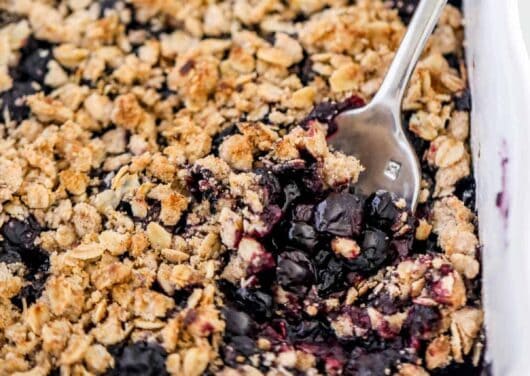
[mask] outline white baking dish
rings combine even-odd
[[[473,99],[472,126],[472,140],[478,191],[477,202],[480,221],[480,232],[483,245],[483,280],[487,338],[487,349],[486,360],[491,363],[493,375],[512,376],[530,375],[530,225],[527,218],[530,213],[530,202],[528,198],[530,183],[530,134],[528,126],[530,122],[530,66],[520,27],[517,0],[466,0],[465,7],[467,30],[467,55]]]

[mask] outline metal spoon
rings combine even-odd
[[[428,39],[438,21],[447,0],[421,0],[418,6],[393,61],[379,90],[370,103],[364,107],[343,112],[337,115],[335,119],[338,129],[328,140],[336,149],[357,157],[366,169],[360,176],[357,186],[361,192],[368,194],[380,189],[394,192],[405,199],[412,210],[415,211],[420,188],[421,173],[417,156],[406,136],[403,129],[401,114],[401,106],[406,87]]]

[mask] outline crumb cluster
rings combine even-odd
[[[479,253],[468,140],[470,101],[462,45],[462,14],[456,6],[448,5],[414,73],[402,107],[412,141],[422,162],[423,175],[419,209],[413,217],[399,198],[383,191],[367,198],[355,193],[355,182],[364,170],[360,161],[330,149],[325,139],[337,112],[367,103],[379,87],[407,26],[392,3],[379,0],[225,0],[221,1],[177,0],[0,0],[0,375],[206,375],[235,376],[395,374],[401,376],[421,376],[452,369],[471,373],[480,368],[483,346]]]

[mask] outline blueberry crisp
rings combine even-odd
[[[355,187],[363,162],[329,148],[326,137],[335,130],[334,117],[343,110],[364,106],[378,89],[418,1],[409,0],[185,0],[0,0],[0,375],[113,375],[242,376],[391,375],[480,375],[485,343],[481,300],[480,251],[474,207],[475,190],[469,146],[470,97],[464,60],[462,16],[458,0],[449,3],[416,69],[403,102],[403,115],[409,137],[423,165],[419,208],[412,215],[403,199],[383,190],[364,196]]]

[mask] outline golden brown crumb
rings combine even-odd
[[[37,293],[26,295],[35,282],[27,277],[28,267],[22,262],[0,262],[0,374],[45,375],[54,371],[69,375],[100,375],[119,364],[109,346],[135,342],[159,343],[167,353],[165,366],[170,375],[199,376],[207,370],[220,376],[261,375],[260,367],[266,364],[272,376],[296,367],[298,373],[317,376],[320,363],[315,355],[294,347],[275,352],[275,344],[263,337],[256,342],[264,357],[250,356],[247,363],[223,366],[220,354],[225,324],[221,310],[225,300],[216,282],[221,278],[245,286],[253,286],[250,270],[270,251],[260,243],[277,211],[260,171],[304,165],[309,159],[325,190],[343,190],[354,184],[363,170],[361,161],[330,149],[326,141],[327,127],[324,120],[303,121],[317,103],[342,101],[355,94],[368,101],[376,92],[406,28],[395,10],[380,0],[360,0],[354,3],[330,0],[241,0],[216,2],[143,0],[100,2],[92,0],[22,1],[0,2],[0,12],[13,17],[0,30],[0,227],[12,220],[35,220],[40,229],[33,245],[51,263]],[[466,88],[464,64],[455,70],[445,56],[462,56],[462,21],[459,9],[448,6],[413,76],[402,107],[411,113],[409,129],[430,146],[422,157],[436,172],[434,181],[423,181],[421,202],[432,206],[432,217],[421,219],[414,233],[419,244],[437,236],[440,254],[415,254],[365,278],[352,280],[345,296],[325,299],[319,303],[306,299],[299,309],[313,317],[325,314],[338,337],[360,337],[371,331],[384,335],[403,328],[407,311],[387,314],[370,306],[367,326],[354,321],[349,314],[337,312],[342,307],[356,308],[370,296],[382,293],[420,306],[441,307],[445,325],[426,335],[427,354],[416,363],[399,364],[398,375],[421,376],[454,360],[459,362],[476,350],[483,319],[479,302],[466,287],[480,272],[473,212],[453,195],[457,181],[470,175],[469,111],[454,106],[452,99]],[[362,252],[362,241],[335,236],[330,250],[353,263]],[[43,77],[24,74],[22,81],[11,73],[28,67],[22,61],[31,53]],[[278,288],[279,299],[286,305],[293,296],[288,289]],[[411,230],[405,215],[396,225],[397,231]],[[9,95],[21,84],[24,94],[10,102]]]

